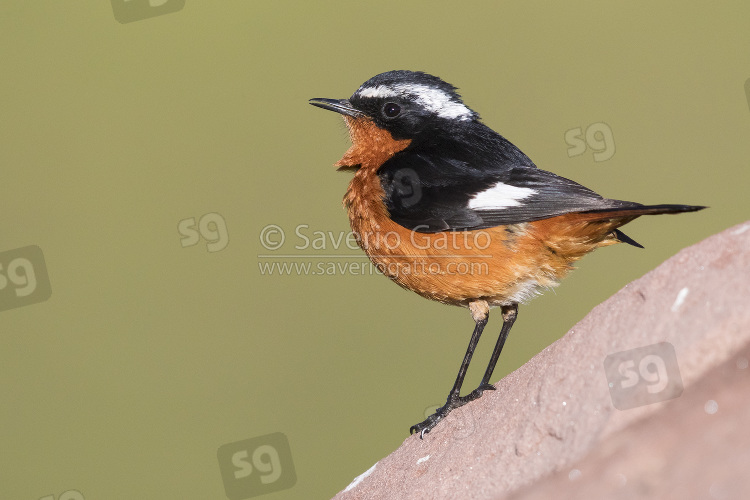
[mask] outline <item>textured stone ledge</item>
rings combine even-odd
[[[496,384],[497,390],[455,411],[422,440],[413,435],[335,499],[425,498],[478,499],[521,498],[628,498],[635,496],[667,498],[737,498],[733,492],[750,492],[750,477],[739,472],[750,470],[750,411],[748,349],[750,342],[750,221],[726,230],[682,251],[599,305],[562,338]],[[615,409],[604,365],[605,358],[615,353],[666,342],[673,345],[683,390],[677,398],[624,410]],[[657,361],[643,367],[638,386],[647,398],[644,377],[659,382]],[[633,404],[633,397],[618,391],[620,381],[615,381],[613,394]],[[638,377],[638,358],[635,354],[633,366],[625,365],[622,370]],[[673,363],[664,355],[667,368]]]

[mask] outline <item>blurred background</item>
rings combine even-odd
[[[254,1],[113,0],[109,2],[3,2],[0,7],[0,173],[3,182],[0,233],[0,497],[9,499],[242,498],[264,494],[276,499],[328,498],[401,444],[411,426],[446,399],[474,325],[467,311],[426,301],[378,275],[346,237],[349,228],[341,200],[351,175],[332,168],[350,144],[341,118],[306,104],[310,97],[348,98],[365,79],[391,69],[424,70],[459,86],[467,104],[543,168],[583,184],[608,197],[651,203],[703,204],[712,207],[700,213],[638,219],[625,232],[647,248],[618,245],[590,254],[559,288],[523,307],[494,376],[494,383],[560,337],[597,304],[687,246],[750,217],[750,57],[749,3],[739,1],[690,9],[680,2],[608,4],[590,2],[538,5],[520,2],[457,6],[447,2],[327,2],[288,4]],[[502,321],[493,314],[464,386],[472,389],[481,378]]]

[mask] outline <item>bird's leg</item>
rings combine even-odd
[[[489,310],[488,304],[484,301],[478,301],[470,304],[470,309],[476,324],[469,343],[466,353],[462,362],[454,385],[450,392],[445,405],[437,409],[435,413],[431,415],[424,421],[411,427],[410,433],[420,432],[420,439],[427,433],[452,410],[461,406],[479,397],[481,393],[474,395],[477,391],[465,397],[460,397],[460,392],[462,384],[473,354],[475,350],[484,328],[488,320]]]
[[[517,317],[518,307],[517,303],[511,305],[502,307],[503,325],[491,358],[481,382],[478,388],[466,397],[474,396],[474,399],[478,398],[484,390],[495,390],[494,386],[490,384],[490,379],[496,365],[505,342],[514,323]]]

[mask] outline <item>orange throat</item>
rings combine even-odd
[[[355,174],[350,183],[342,203],[347,209],[351,227],[355,235],[376,232],[381,229],[379,221],[389,220],[389,215],[384,203],[384,193],[377,172],[381,165],[397,153],[409,146],[410,140],[395,140],[389,132],[379,127],[368,118],[344,117],[351,139],[352,145],[335,165],[341,170],[355,170]],[[367,250],[360,241],[360,246]]]
[[[404,149],[410,144],[411,140],[395,140],[387,130],[380,128],[369,119],[344,116],[345,121],[351,138],[352,145],[343,156],[334,166],[342,168],[360,167],[373,170],[373,173],[386,161],[395,154]]]

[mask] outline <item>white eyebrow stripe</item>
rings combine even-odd
[[[408,96],[412,97],[421,105],[430,111],[435,113],[439,116],[445,118],[467,120],[472,118],[474,114],[468,107],[461,103],[454,100],[450,95],[443,91],[423,84],[397,84],[389,86],[379,85],[374,87],[362,88],[356,92],[360,97],[371,98],[383,98],[401,96],[407,97]]]
[[[389,87],[378,85],[379,86],[365,88],[358,90],[357,94],[361,97],[370,98],[377,98],[392,97],[397,95],[396,91]]]
[[[472,209],[482,210],[491,209],[500,209],[522,205],[520,201],[538,192],[534,189],[515,186],[499,182],[486,190],[478,193],[470,199],[468,207]]]

